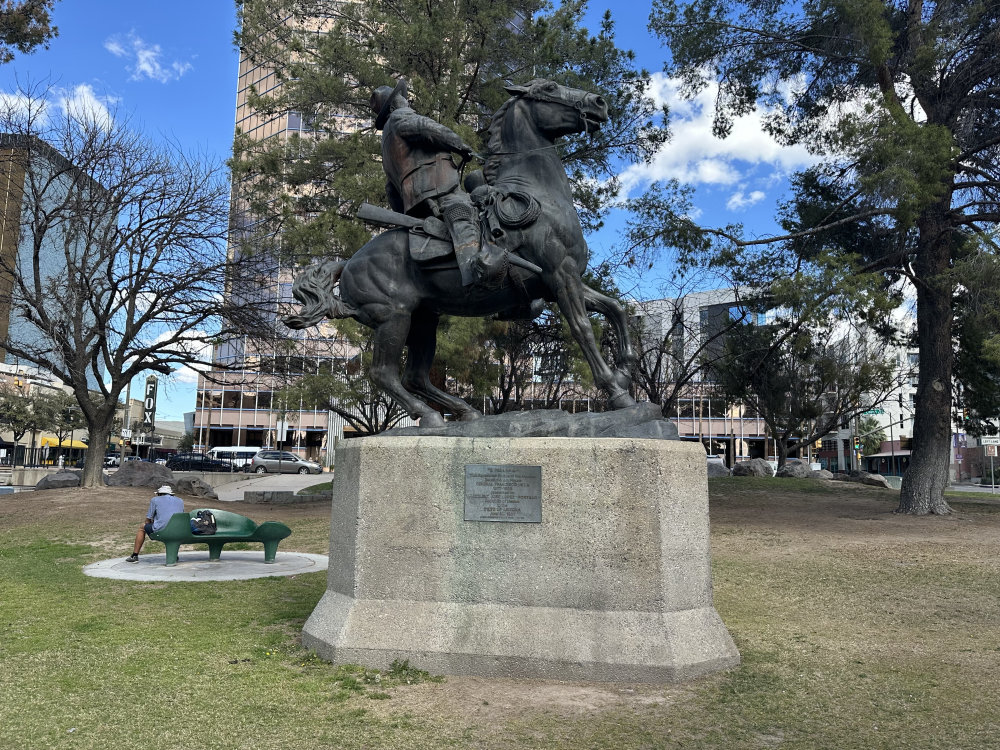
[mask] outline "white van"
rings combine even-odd
[[[229,461],[236,468],[241,469],[250,463],[253,457],[262,449],[258,447],[234,446],[223,446],[213,448],[208,451],[206,455],[211,458],[220,460]]]

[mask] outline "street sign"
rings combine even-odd
[[[998,454],[998,445],[985,445],[986,450],[985,455],[991,457],[996,457]]]
[[[132,434],[132,430],[130,429],[122,429],[121,432],[121,437],[125,439],[130,438],[131,438]]]
[[[1000,446],[1000,436],[983,436],[979,438],[980,445],[985,446]]]

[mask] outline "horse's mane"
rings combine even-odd
[[[522,96],[518,95],[510,98],[496,110],[492,117],[487,130],[487,153],[483,169],[484,175],[488,183],[492,182],[498,168],[499,158],[503,151],[503,121],[508,111]]]

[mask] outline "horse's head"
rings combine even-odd
[[[506,87],[506,91],[518,99],[531,109],[531,118],[538,129],[552,140],[560,136],[597,129],[608,120],[607,102],[600,96],[583,90],[561,85],[553,81],[542,79],[535,79],[523,85],[514,85]]]

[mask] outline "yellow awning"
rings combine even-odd
[[[65,449],[73,448],[82,449],[88,448],[87,444],[77,440],[70,440],[69,438],[65,438],[62,442],[61,447]],[[54,437],[47,437],[43,436],[41,439],[41,446],[60,447],[58,439]]]

